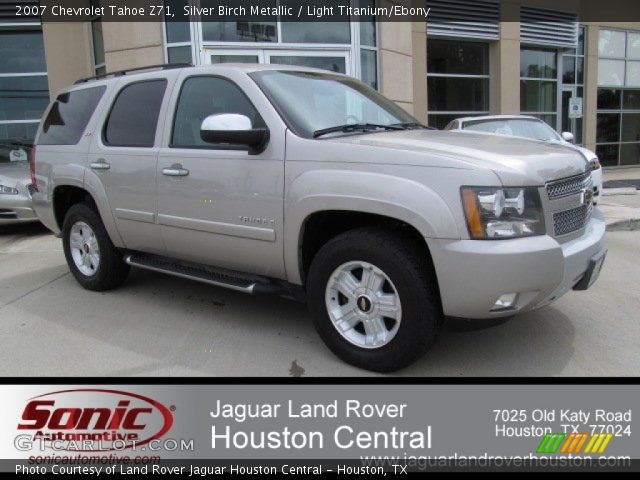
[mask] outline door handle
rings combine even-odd
[[[91,168],[95,170],[107,170],[110,168],[110,164],[108,163],[103,159],[98,159],[98,161],[96,162],[92,162],[90,165]]]
[[[163,168],[162,173],[167,176],[185,176],[189,175],[189,170],[183,168],[181,164],[175,164],[168,168]]]

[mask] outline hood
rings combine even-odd
[[[474,132],[456,131],[441,131],[417,129],[413,130],[380,132],[331,138],[330,141],[421,153],[437,157],[438,164],[454,168],[484,168],[493,170],[500,178],[505,185],[521,186],[530,185],[541,185],[549,181],[580,174],[586,172],[586,162],[584,157],[573,147],[518,138]],[[401,161],[401,157],[394,155],[394,161]]]

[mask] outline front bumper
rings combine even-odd
[[[468,318],[490,318],[513,315],[547,305],[559,298],[580,283],[590,266],[592,258],[604,250],[603,242],[605,223],[600,213],[595,209],[589,222],[586,226],[582,236],[563,243],[549,236],[541,236],[508,240],[461,240],[427,239],[438,279],[444,314],[448,316]],[[518,300],[512,309],[493,311],[496,302],[503,294],[518,293]]]
[[[0,225],[6,225],[38,221],[38,218],[33,208],[31,198],[25,195],[16,195],[0,194]]]

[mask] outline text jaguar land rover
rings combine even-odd
[[[478,319],[513,315],[547,305],[572,289],[586,290],[597,278],[605,256],[603,218],[592,206],[592,180],[584,158],[572,148],[520,139],[427,129],[395,104],[355,79],[318,70],[268,65],[226,65],[119,72],[103,78],[85,79],[62,91],[48,109],[39,130],[32,167],[35,210],[43,223],[62,237],[67,263],[78,282],[88,290],[107,290],[124,283],[131,265],[250,293],[273,293],[307,300],[319,334],[333,352],[351,364],[377,371],[392,371],[415,361],[435,339],[445,315]]]

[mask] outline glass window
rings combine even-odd
[[[316,22],[312,23],[306,22],[281,22],[282,36],[282,41],[286,43],[315,43],[338,44],[348,44],[351,42],[350,35],[350,24],[347,22]]]
[[[362,16],[359,18],[360,28],[360,41],[361,45],[375,47],[377,44],[377,36],[375,16]],[[360,0],[358,7],[375,7],[375,0]]]
[[[39,76],[18,76],[0,77],[0,120],[28,120],[39,119],[49,103],[49,95],[47,77],[43,75]]]
[[[459,42],[443,40],[429,39],[427,46],[427,61],[428,63],[427,70],[429,74],[458,74],[481,75],[488,75],[489,65],[488,57],[489,53],[487,44],[471,42]]]
[[[621,90],[605,89],[598,89],[598,93],[597,106],[598,110],[619,110],[621,105]]]
[[[640,60],[640,33],[635,33],[629,32],[627,35],[627,58],[631,59]]]
[[[619,144],[607,145],[597,145],[596,150],[596,154],[598,157],[601,164],[606,167],[618,165]]]
[[[47,71],[46,67],[43,40],[43,36],[41,31],[26,32],[20,31],[4,31],[0,30],[0,69],[0,73],[22,73],[43,72]]]
[[[577,58],[576,61],[576,83],[579,84],[583,84],[584,82],[584,58]]]
[[[633,143],[631,144],[622,144],[620,150],[620,165],[636,165],[640,164],[640,143]]]
[[[563,83],[568,84],[576,84],[576,57],[564,55],[563,58]]]
[[[626,37],[625,32],[619,31],[601,29],[599,35],[599,57],[616,58],[625,58],[626,45]]]
[[[274,64],[291,65],[306,67],[317,68],[331,71],[337,73],[346,73],[346,63],[344,57],[312,56],[293,55],[289,56],[285,55],[270,55],[270,63]]]
[[[229,63],[240,63],[255,64],[259,63],[259,57],[256,55],[230,54],[223,54],[221,55],[211,55],[210,59],[212,64]]]
[[[185,46],[169,47],[167,49],[168,59],[168,63],[173,64],[179,64],[183,63],[192,64],[192,50],[190,45]]]
[[[302,72],[276,71],[260,71],[250,75],[268,95],[283,114],[290,128],[300,136],[311,138],[316,130],[356,123],[368,123],[388,125],[408,122],[413,123],[418,121],[394,103],[361,82],[351,78],[331,74]]]
[[[127,85],[119,93],[109,114],[104,130],[104,144],[111,146],[144,147],[152,147],[154,144],[159,114],[167,83],[165,79],[139,82]]]
[[[618,142],[620,139],[620,114],[614,113],[599,113],[597,116],[597,142],[607,143],[610,142]]]
[[[478,78],[442,77],[428,77],[428,99],[430,111],[457,111],[480,112],[489,110],[489,84],[488,79]]]
[[[427,46],[428,97],[429,123],[437,128],[443,128],[452,120],[458,117],[489,113],[489,90],[490,86],[489,69],[489,47],[487,43],[443,40],[429,38]]]
[[[626,64],[626,80],[625,85],[631,87],[640,87],[640,61],[628,61]]]
[[[557,53],[551,50],[524,48],[521,51],[521,77],[532,78],[557,79]]]
[[[238,21],[224,22],[202,22],[202,36],[204,41],[213,42],[277,42],[277,23],[266,21],[249,21],[249,19],[239,18]],[[277,4],[276,0],[242,0],[233,3],[235,5],[244,5],[248,12],[252,6],[260,8],[266,7],[271,8],[275,8]],[[201,0],[200,3],[202,8],[212,8],[216,9],[220,4],[219,0]]]
[[[640,142],[640,113],[624,113],[622,116],[622,135],[621,142]]]
[[[625,61],[621,60],[606,60],[600,59],[598,66],[598,84],[604,86],[623,86],[625,77]]]
[[[74,145],[78,143],[94,111],[106,88],[105,86],[86,88],[60,94],[52,105],[42,126],[42,132],[38,140],[38,144],[51,145]]]
[[[557,112],[557,82],[530,80],[523,80],[520,82],[521,88],[521,112]]]
[[[625,90],[623,98],[623,109],[628,110],[640,110],[640,90]]]
[[[202,33],[204,41],[215,42],[277,42],[277,26],[276,22],[245,22],[239,21],[237,22],[202,22]]]
[[[365,49],[361,49],[361,61],[362,81],[364,82],[374,89],[378,89],[377,70],[377,51]]]
[[[251,103],[242,90],[232,82],[224,78],[208,76],[190,77],[183,83],[174,119],[171,147],[188,148],[196,148],[205,146],[214,147],[200,138],[200,128],[203,120],[210,115],[228,113],[242,114],[250,119],[254,128],[264,128],[266,125],[256,109]]]
[[[184,6],[188,5],[188,0],[164,0],[165,6],[169,6],[173,15],[173,18],[165,18],[165,23],[166,39],[167,43],[173,43],[190,42],[191,40],[189,19],[184,14]]]

